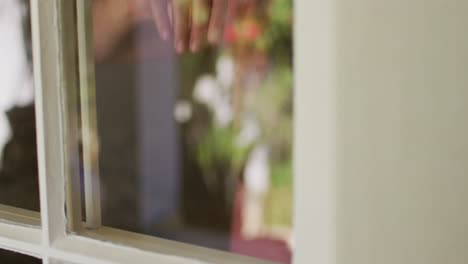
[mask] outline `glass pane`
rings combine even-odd
[[[53,259],[49,261],[51,262],[49,263],[54,264],[75,264],[75,263],[70,261],[58,260]]]
[[[0,4],[0,32],[1,36],[0,49],[0,103],[0,203],[29,210],[39,211],[39,196],[36,145],[34,99],[31,47],[31,37],[29,13],[29,1],[24,0],[2,0]]]
[[[90,89],[82,94],[82,102],[92,102],[96,98],[97,131],[84,131],[90,139],[97,135],[100,155],[90,155],[99,166],[102,218],[103,225],[142,233],[159,237],[284,263],[290,263],[292,252],[292,209],[293,205],[292,142],[293,123],[292,58],[292,0],[234,1],[147,1],[143,0],[119,1],[95,1],[93,7],[93,25],[96,90]],[[84,149],[96,149],[97,142],[90,140]],[[87,110],[81,113],[91,119],[93,114]],[[92,123],[84,126],[92,129]]]
[[[18,253],[0,249],[0,263],[13,264],[41,264],[42,262],[41,260],[36,258]]]

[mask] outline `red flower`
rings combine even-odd
[[[239,23],[234,23],[227,26],[224,33],[224,39],[226,43],[232,44],[238,42],[243,44],[247,44],[255,41],[261,36],[262,32],[260,24],[254,19],[249,18],[244,20]]]
[[[247,20],[243,23],[242,28],[242,33],[243,39],[245,39],[247,41],[254,41],[260,36],[261,32],[261,28],[259,24],[254,20]]]
[[[236,42],[238,38],[238,35],[235,27],[232,23],[231,25],[227,26],[224,34],[224,38],[226,42],[231,44],[232,43]]]

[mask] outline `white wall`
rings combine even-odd
[[[468,264],[468,30],[468,0],[296,0],[295,37],[296,88],[295,106],[296,116],[295,141],[296,244],[295,263],[342,264]]]
[[[337,133],[336,216],[337,262],[345,264],[468,264],[468,30],[468,0],[337,0],[336,10],[336,117]]]

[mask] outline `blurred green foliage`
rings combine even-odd
[[[292,0],[271,0],[270,4],[269,4],[267,13],[268,19],[264,26],[265,30],[260,42],[260,46],[265,46],[270,56],[271,60],[275,63],[291,66],[293,48],[292,50],[292,35],[293,7]]]
[[[260,81],[253,89],[242,88],[246,94],[242,103],[241,115],[253,115],[260,126],[260,135],[256,141],[246,146],[238,145],[239,126],[234,124],[224,127],[214,125],[212,113],[205,106],[194,102],[195,109],[188,142],[194,141],[191,150],[198,164],[203,172],[206,184],[212,186],[220,183],[219,177],[229,178],[242,176],[242,171],[252,149],[257,145],[267,145],[270,150],[270,157],[271,187],[267,197],[267,201],[265,209],[265,223],[272,226],[285,226],[290,227],[292,223],[293,175],[292,157],[293,135],[293,74],[292,59],[293,55],[292,30],[292,0],[266,0],[258,15],[258,22],[262,28],[260,36],[254,43],[253,57],[266,58],[266,65]],[[192,76],[200,76],[200,71],[209,72],[214,72],[214,58],[224,53],[232,56],[235,62],[242,59],[237,57],[236,49],[228,48],[217,51],[209,50],[206,55],[200,55],[193,57],[187,62],[192,71],[186,73]],[[191,88],[183,93],[183,97],[190,98],[195,80],[189,80]],[[211,64],[202,71],[198,65]]]
[[[222,166],[226,171],[233,170],[239,170],[242,166],[250,150],[250,146],[242,147],[235,143],[237,138],[238,132],[231,127],[217,127],[213,126],[203,138],[198,146],[197,155],[199,163],[205,172],[209,173],[213,173],[213,169]]]
[[[292,216],[293,194],[293,190],[292,186],[284,186],[280,187],[276,187],[271,189],[267,196],[266,201],[266,205],[264,209],[264,221],[267,226],[274,227],[291,227],[293,218]]]
[[[270,161],[272,169],[272,177],[273,187],[277,183],[292,184],[292,169],[291,165],[292,161],[293,129],[293,114],[292,91],[293,80],[291,68],[283,65],[273,69],[258,90],[250,107],[255,114],[259,122],[262,129],[261,140],[270,146]]]

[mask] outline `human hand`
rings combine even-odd
[[[174,47],[179,54],[189,49],[193,52],[200,50],[205,44],[209,43],[213,45],[219,43],[224,31],[224,26],[226,22],[231,20],[236,9],[238,0],[148,0],[151,7],[153,19],[162,39],[167,40],[172,36],[174,43]]]
[[[215,45],[220,41],[224,31],[224,25],[233,18],[236,11],[239,0],[95,0],[93,8],[95,47],[95,53],[98,60],[109,56],[118,44],[119,40],[136,24],[145,20],[153,20],[161,38],[166,41],[173,40],[175,51],[182,53],[190,49],[192,52],[196,52],[208,43]]]

